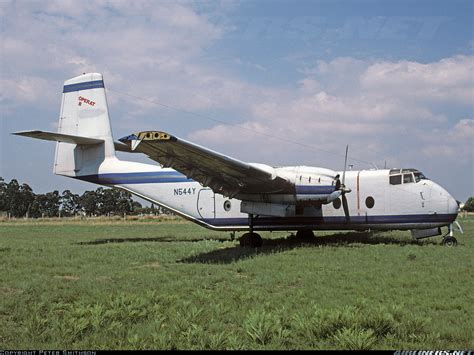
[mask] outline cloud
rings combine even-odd
[[[474,57],[470,56],[462,56],[461,55],[443,59],[437,62],[425,64],[421,63],[407,61],[389,62],[384,61],[371,65],[361,77],[361,89],[384,96],[393,95],[411,101],[425,100],[430,101],[442,101],[466,104],[472,106],[474,103],[474,89],[472,73],[474,72]]]
[[[471,169],[474,168],[473,162],[474,154],[474,119],[460,119],[454,126],[447,130],[443,130],[435,129],[429,134],[423,136],[422,140],[424,143],[422,150],[423,155],[431,159],[449,158],[455,161],[471,164]]]
[[[2,47],[2,78],[10,83],[16,82],[18,77],[34,77],[61,82],[67,78],[84,72],[99,71],[103,73],[108,84],[145,96],[151,94],[171,100],[167,103],[181,103],[188,94],[176,90],[185,83],[189,90],[197,92],[200,85],[211,77],[214,82],[229,82],[216,76],[215,72],[206,66],[199,58],[200,53],[222,35],[221,29],[196,12],[192,7],[177,3],[161,3],[159,7],[151,1],[87,1],[79,3],[75,1],[49,1],[45,3],[35,2],[2,4],[9,16],[3,16]],[[22,91],[19,86],[11,93],[5,90],[5,94],[13,103],[18,97],[15,92]],[[132,90],[136,83],[142,83],[138,89]],[[136,101],[131,104],[137,106],[144,104]],[[196,104],[206,107],[201,100]],[[85,9],[90,16],[84,16]],[[222,88],[217,85],[217,92]]]
[[[426,136],[439,138],[438,131],[448,132],[444,145],[449,145],[463,137],[469,136],[470,121],[457,119],[446,114],[452,110],[472,105],[474,101],[472,95],[474,87],[472,77],[474,56],[455,56],[426,64],[404,61],[391,62],[383,60],[370,60],[364,61],[346,57],[326,62],[318,60],[314,67],[306,67],[299,70],[305,77],[298,82],[299,86],[294,92],[280,90],[269,100],[262,97],[249,107],[249,119],[241,124],[245,127],[256,126],[262,132],[293,141],[339,152],[348,143],[366,161],[380,160],[388,157],[412,161],[420,150],[419,141],[427,142]],[[235,134],[233,129],[225,130],[220,124],[215,127],[194,132],[190,137],[201,142],[213,142],[218,147],[218,141],[225,141],[227,150],[237,151],[239,146],[252,146],[254,151],[260,151],[269,144],[267,136],[261,135],[260,140],[249,134],[242,135],[234,148]],[[453,148],[464,160],[472,158],[471,151]],[[422,154],[436,151],[434,146],[428,145]],[[295,155],[294,147],[284,142],[291,155]],[[461,140],[469,145],[469,141]]]
[[[238,56],[222,54],[219,42],[229,43],[236,28],[229,25],[227,13],[237,4],[226,2],[168,2],[109,0],[90,1],[4,2],[0,3],[0,14],[2,23],[0,96],[3,118],[13,117],[15,111],[32,109],[49,124],[51,107],[57,105],[58,111],[62,81],[83,72],[95,71],[104,74],[114,127],[127,130],[160,126],[163,113],[179,119],[168,125],[198,143],[244,160],[282,165],[305,164],[340,168],[346,143],[350,145],[350,159],[359,158],[356,168],[367,167],[362,161],[376,161],[382,163],[386,159],[392,164],[434,166],[438,158],[447,167],[454,158],[465,169],[472,160],[472,108],[474,101],[474,56],[454,55],[429,62],[375,58],[364,59],[344,56],[326,60],[317,57],[296,68],[296,76],[287,75],[287,84],[277,84],[264,78],[277,77],[265,57],[247,56],[239,47]],[[235,125],[231,126],[205,120],[201,116],[210,116]],[[196,113],[189,125],[184,125],[184,111]],[[243,71],[258,74],[264,79],[239,75]],[[167,109],[162,106],[181,108],[181,113]],[[292,61],[281,59],[287,66]]]

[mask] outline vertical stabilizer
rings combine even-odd
[[[60,116],[58,128],[58,133],[63,134],[104,140],[103,144],[91,145],[72,144],[61,142],[57,143],[54,171],[55,174],[70,176],[78,176],[96,174],[99,166],[106,158],[115,156],[115,152],[109,117],[108,108],[103,78],[100,73],[87,73],[68,80],[64,83]]]

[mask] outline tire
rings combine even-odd
[[[311,241],[315,238],[314,234],[312,230],[298,230],[296,234],[296,237],[301,240]]]
[[[443,239],[443,245],[447,247],[452,247],[457,246],[457,242],[456,238],[452,237],[447,237]]]
[[[263,243],[263,241],[260,235],[256,233],[244,233],[239,240],[240,246],[243,247],[261,247]]]

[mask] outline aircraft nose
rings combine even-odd
[[[438,201],[439,205],[440,211],[445,210],[447,214],[453,215],[457,215],[459,207],[458,203],[451,195],[446,189],[435,183],[432,183],[432,197]]]
[[[448,213],[451,214],[457,214],[458,212],[459,207],[458,203],[452,196],[448,194]]]

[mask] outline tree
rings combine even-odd
[[[16,179],[12,179],[6,186],[4,193],[4,197],[3,202],[5,205],[5,210],[9,212],[11,216],[20,217],[27,216],[35,198],[35,196],[30,186],[26,184],[20,185]]]
[[[67,216],[72,216],[76,215],[81,208],[80,201],[80,196],[77,194],[72,193],[70,190],[66,190],[62,192],[61,200],[61,211],[62,215]]]
[[[85,191],[80,197],[80,204],[82,207],[82,209],[86,214],[87,215],[91,216],[99,213],[98,197],[96,191]]]
[[[112,213],[116,213],[117,207],[116,209],[116,204],[119,198],[119,190],[115,189],[106,189],[98,188],[97,190],[101,195],[101,206],[100,210],[101,214],[106,215],[108,215]]]
[[[61,196],[57,190],[43,194],[35,194],[29,185],[25,183],[20,185],[16,179],[12,179],[9,183],[5,183],[4,179],[0,176],[0,211],[7,211],[11,216],[18,217],[28,216],[34,218],[44,216],[53,217],[58,216],[60,212],[65,216],[72,216],[82,211],[89,215],[107,215],[112,213],[120,215],[125,214],[131,214],[142,211],[142,207],[140,203],[133,200],[132,196],[129,192],[115,188],[110,189],[101,187],[97,188],[96,191],[86,191],[80,196],[68,190],[63,191]]]
[[[133,211],[134,207],[134,202],[130,193],[126,191],[119,190],[118,193],[118,199],[116,205],[116,212],[121,214],[134,212]],[[137,207],[136,204],[135,207]]]
[[[30,208],[29,213],[29,217],[34,218],[42,217],[44,212],[44,208],[46,197],[44,194],[37,194]]]
[[[44,213],[49,217],[54,217],[59,215],[60,205],[61,205],[59,192],[56,190],[52,191],[54,192],[50,192],[46,193],[46,203],[44,207]]]
[[[7,210],[6,195],[6,191],[7,185],[2,177],[0,177],[0,211],[5,211]]]
[[[136,208],[142,207],[139,203],[132,200],[132,195],[128,192],[117,188],[107,189],[98,188],[96,192],[100,195],[100,213],[104,215],[113,213],[119,215],[132,213],[135,207]]]
[[[474,197],[469,197],[467,201],[466,201],[464,205],[463,210],[470,212],[474,212]]]

